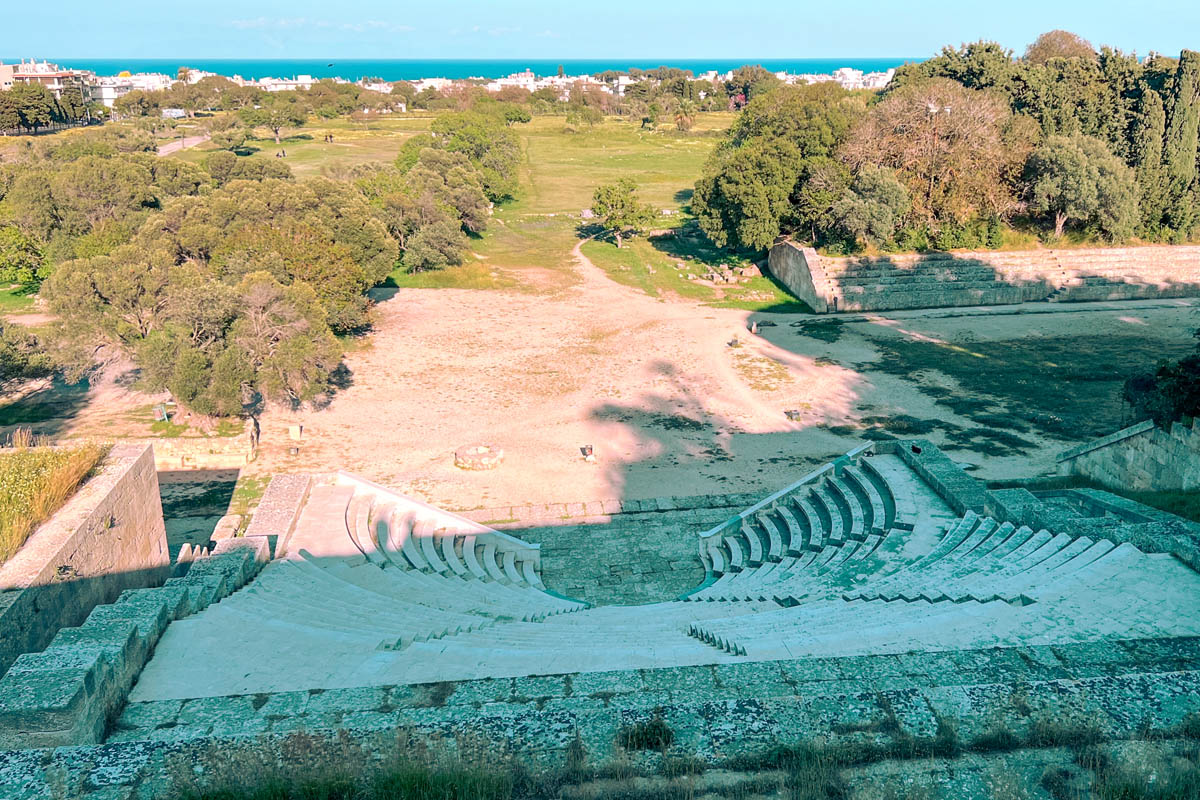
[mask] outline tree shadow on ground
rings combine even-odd
[[[92,385],[85,379],[69,385],[59,375],[49,379],[38,380],[34,384],[35,388],[12,401],[0,406],[0,438],[7,439],[16,428],[29,428],[34,434],[52,437],[64,432],[87,404]]]

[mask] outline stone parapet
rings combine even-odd
[[[275,557],[285,554],[288,541],[306,501],[314,478],[305,472],[275,475],[268,485],[245,531],[245,537],[265,537],[273,545]]]
[[[123,444],[113,447],[96,475],[86,481],[52,518],[37,528],[21,549],[0,567],[0,675],[22,654],[44,648],[61,628],[81,624],[95,606],[114,601],[123,590],[160,584],[168,577],[170,564],[153,453],[150,446]]]
[[[1151,421],[1146,421],[1093,441],[1062,452],[1057,457],[1059,473],[1063,475],[1080,475],[1105,486],[1135,491],[1194,491],[1200,488],[1200,422],[1174,423],[1166,429],[1158,427]]]
[[[1109,741],[1172,733],[1200,707],[1197,641],[1153,640],[729,665],[206,698],[133,704],[126,708],[106,745],[0,753],[0,791],[24,798],[50,798],[49,784],[79,798],[154,798],[180,791],[179,780],[194,780],[201,786],[235,778],[249,765],[315,769],[371,769],[403,755],[510,763],[515,759],[533,771],[562,769],[581,748],[591,766],[639,757],[620,746],[621,732],[656,719],[672,731],[671,753],[715,764],[731,758],[761,756],[778,747],[815,741],[877,748],[931,746],[951,732],[959,746],[985,749],[988,739],[1035,742],[1049,731],[1093,730]]]

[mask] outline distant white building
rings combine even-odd
[[[309,89],[319,80],[310,75],[299,75],[289,79],[283,78],[263,78],[254,83],[250,84],[268,92],[303,90]]]
[[[115,101],[132,91],[161,91],[169,88],[175,82],[170,76],[159,73],[145,73],[131,74],[127,72],[122,72],[115,76],[103,76],[97,77],[92,87],[92,95],[94,100],[110,108],[114,105]]]
[[[72,87],[80,88],[85,102],[91,102],[90,88],[95,82],[95,73],[87,71],[67,69],[47,61],[23,60],[16,64],[5,64],[0,61],[0,89],[7,90],[20,83],[43,85],[57,98],[61,98],[63,91]]]

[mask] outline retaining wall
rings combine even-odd
[[[60,796],[143,800],[245,779],[245,775],[292,770],[365,770],[397,760],[507,765],[516,760],[536,771],[562,769],[582,754],[589,767],[662,756],[622,749],[620,731],[659,718],[673,732],[672,752],[714,763],[817,740],[850,745],[931,749],[945,728],[967,745],[1005,731],[1017,742],[1036,741],[1046,731],[1095,729],[1102,738],[1116,740],[1170,733],[1200,708],[1200,684],[1194,640],[1133,640],[1072,645],[757,663],[417,685],[235,696],[129,705],[106,745],[0,753],[0,794],[14,790],[20,798],[51,798],[47,784],[60,786]]]
[[[154,438],[126,440],[141,445],[153,445],[156,468],[160,471],[212,469],[233,469],[242,467],[254,461],[257,455],[257,448],[253,439],[247,434],[233,437],[200,437]]]
[[[1165,246],[1055,250],[938,252],[867,257],[836,258],[820,256],[813,250],[782,238],[771,249],[767,264],[773,275],[818,313],[830,311],[863,311],[1006,304],[1040,301],[1058,302],[1168,298],[1200,296],[1200,246]]]
[[[153,452],[149,446],[122,444],[113,448],[100,468],[51,519],[39,527],[16,554],[0,568],[0,675],[22,654],[43,649],[61,628],[79,625],[96,606],[112,602],[123,590],[160,584],[169,576],[169,558]]]
[[[1194,491],[1200,488],[1200,421],[1193,420],[1191,424],[1175,423],[1165,430],[1148,421],[1129,427],[1110,435],[1065,451],[1056,456],[1060,475],[1079,475],[1106,486],[1136,491]]]

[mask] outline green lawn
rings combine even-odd
[[[638,122],[609,117],[593,128],[568,133],[562,116],[535,117],[531,123],[516,126],[524,152],[517,197],[497,206],[487,231],[472,241],[467,260],[462,266],[418,274],[395,271],[384,287],[557,290],[576,281],[570,252],[579,240],[579,213],[589,206],[597,185],[627,176],[637,181],[642,199],[660,209],[685,212],[693,184],[733,113],[699,114],[693,131],[683,133],[668,124],[644,130]],[[690,225],[689,236],[633,243],[627,252],[617,254],[611,245],[590,242],[586,252],[615,279],[656,296],[676,295],[711,303],[752,309],[801,310],[776,284],[765,278],[720,290],[688,282],[671,266],[679,260],[689,264],[687,271],[703,273],[708,265],[739,262],[712,247]],[[432,116],[399,115],[364,123],[347,120],[317,121],[289,132],[279,147],[270,139],[252,139],[253,158],[273,158],[279,149],[287,150],[287,162],[297,176],[323,174],[342,177],[356,164],[391,161],[406,137],[428,130]],[[205,145],[176,155],[190,161],[201,161],[212,148]],[[662,227],[677,226],[687,218],[678,214],[662,217]],[[326,134],[334,134],[332,145],[323,141]]]
[[[576,213],[589,206],[595,186],[628,176],[638,183],[642,199],[660,208],[680,209],[688,201],[692,187],[704,162],[718,141],[714,131],[728,125],[733,117],[725,114],[701,115],[703,125],[688,133],[681,133],[663,126],[656,130],[642,129],[638,123],[611,117],[593,128],[567,133],[563,117],[536,117],[531,123],[518,127],[525,144],[526,160],[520,195],[512,206],[514,211],[529,213]]]

